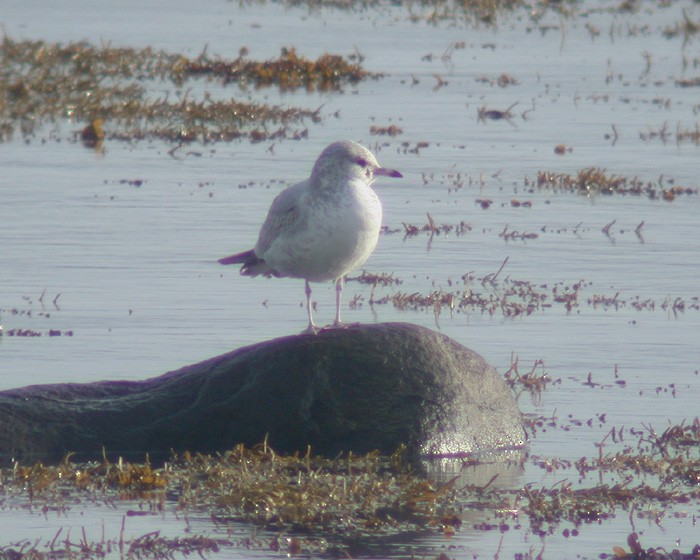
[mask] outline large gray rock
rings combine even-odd
[[[361,453],[376,449],[389,453],[405,443],[413,460],[426,455],[450,455],[522,447],[525,440],[521,417],[512,393],[499,374],[477,354],[441,334],[411,324],[391,323],[322,331],[317,335],[290,336],[250,346],[145,381],[42,385],[0,392],[0,457],[6,462],[14,457],[25,462],[60,460],[67,452],[76,452],[78,457],[100,456],[104,447],[108,454],[142,459],[147,451],[152,458],[167,458],[171,450],[211,452],[228,449],[240,442],[250,446],[265,439],[277,452],[305,451],[309,444],[314,453],[333,455],[345,450]]]

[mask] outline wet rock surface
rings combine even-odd
[[[127,457],[167,458],[172,451],[214,452],[228,449],[240,442],[250,446],[265,440],[279,452],[305,451],[310,444],[314,453],[332,456],[342,451],[364,453],[376,449],[389,454],[405,443],[410,457],[472,453],[523,446],[525,440],[521,416],[512,393],[500,375],[476,353],[430,329],[403,323],[385,323],[322,331],[317,335],[295,335],[253,345],[144,381],[106,381],[87,384],[40,385],[0,392],[0,457],[4,463],[14,458],[27,462],[60,460],[71,451],[81,458],[100,456],[102,451]]]

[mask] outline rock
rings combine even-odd
[[[15,458],[24,462],[59,461],[70,451],[78,458],[101,457],[103,448],[110,454],[141,460],[147,452],[153,460],[166,459],[172,451],[213,452],[226,450],[241,442],[250,447],[267,437],[268,444],[278,452],[306,451],[308,444],[314,453],[334,456],[340,452],[364,453],[377,449],[388,454],[404,443],[412,460],[427,455],[452,455],[522,447],[525,441],[521,417],[512,392],[498,373],[476,353],[432,330],[404,323],[388,323],[322,331],[317,335],[297,335],[256,344],[145,381],[42,385],[0,392],[0,458],[5,462]]]

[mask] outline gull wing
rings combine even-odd
[[[281,192],[274,200],[263,223],[255,249],[255,254],[264,259],[265,253],[276,240],[299,230],[305,226],[306,222],[305,200],[309,186],[307,181],[303,181],[292,186]]]

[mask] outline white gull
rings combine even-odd
[[[308,318],[307,332],[318,332],[312,317],[310,282],[336,281],[336,314],[333,327],[343,326],[340,319],[341,297],[345,275],[366,261],[377,245],[382,219],[382,207],[379,199],[371,186],[378,175],[399,178],[403,176],[398,171],[381,167],[372,153],[360,144],[347,140],[333,143],[322,152],[314,165],[309,178],[285,189],[274,200],[260,231],[258,240],[254,249],[219,259],[220,264],[242,264],[240,274],[299,278],[305,280],[306,303]]]

